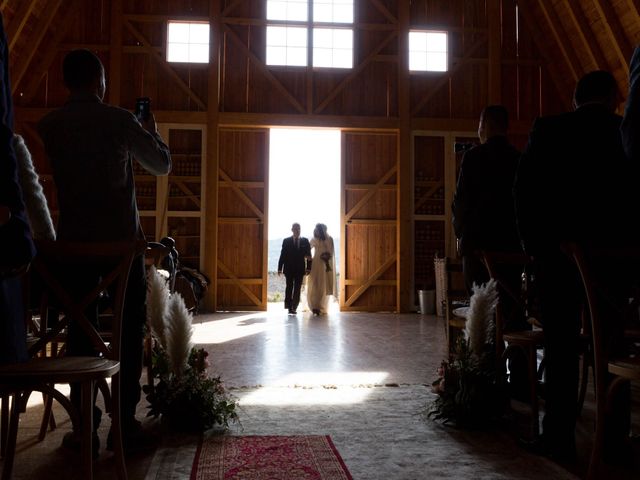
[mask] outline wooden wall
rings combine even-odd
[[[528,27],[513,0],[411,0],[355,0],[354,67],[348,70],[265,66],[265,1],[257,0],[1,0],[5,26],[15,40],[11,45],[11,71],[16,108],[16,130],[24,134],[40,171],[49,173],[33,126],[46,111],[64,104],[66,93],[61,80],[61,59],[72,48],[85,47],[95,51],[105,63],[108,85],[106,101],[132,110],[137,96],[152,96],[154,113],[161,124],[200,126],[205,135],[201,171],[204,176],[201,187],[207,194],[201,206],[202,270],[213,281],[206,298],[206,308],[264,308],[266,272],[265,243],[266,205],[262,203],[268,190],[266,127],[280,125],[341,128],[345,139],[368,138],[374,146],[382,142],[386,152],[357,160],[342,153],[349,177],[345,180],[343,214],[347,214],[366,185],[376,185],[376,178],[363,178],[374,170],[383,176],[395,164],[396,171],[371,198],[359,223],[345,224],[349,284],[342,283],[344,303],[358,291],[351,307],[405,311],[413,308],[414,270],[426,253],[414,250],[416,218],[415,184],[425,181],[414,172],[413,132],[441,132],[449,142],[454,132],[474,133],[480,111],[487,103],[504,103],[511,112],[517,143],[522,146],[534,117],[570,108],[571,86],[552,76],[539,47],[549,48],[537,30],[539,11],[531,9]],[[166,63],[166,20],[189,19],[211,22],[210,64]],[[407,31],[411,28],[449,31],[449,72],[409,73],[407,67]],[[445,254],[454,254],[446,241],[451,181],[442,179],[448,190],[441,193],[438,230]],[[434,156],[449,166],[456,161],[449,146]],[[139,181],[142,202],[151,182]],[[254,154],[238,152],[254,145]],[[259,178],[248,174],[253,170],[265,174]],[[157,230],[157,218],[147,220]],[[251,208],[243,197],[249,198],[257,209]],[[364,220],[378,223],[363,227]],[[52,184],[44,188],[53,195]],[[157,216],[163,208],[156,203]]]

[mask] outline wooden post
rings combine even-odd
[[[111,29],[109,71],[108,73],[109,77],[107,80],[109,95],[109,103],[113,105],[120,105],[121,99],[121,77],[122,55],[122,33],[123,11],[122,0],[112,0],[111,17]]]
[[[222,12],[220,0],[210,0],[209,6],[210,37],[209,70],[207,107],[206,176],[205,186],[206,190],[206,198],[202,214],[205,219],[205,229],[204,270],[211,282],[204,298],[204,308],[208,311],[216,311],[217,274],[218,228],[218,175],[219,163],[218,159],[219,151],[218,145],[219,123],[219,95],[220,73],[220,54],[222,37],[221,32],[222,27],[219,20]]]
[[[410,85],[408,53],[408,34],[410,27],[410,9],[409,2],[398,2],[398,20],[397,24],[398,46],[398,91],[399,113],[399,156],[398,181],[397,246],[397,279],[398,283],[397,296],[397,308],[399,312],[406,312],[411,310],[411,290],[412,280],[411,276],[413,256],[412,221],[413,215],[411,201],[412,197],[411,160],[411,136],[410,132],[411,124]]]

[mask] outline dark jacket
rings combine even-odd
[[[496,136],[466,152],[462,162],[452,206],[453,223],[456,236],[460,241],[460,251],[462,255],[468,255],[479,249],[502,251],[520,251],[520,245],[516,224],[512,192],[514,178],[520,153],[504,136]]]
[[[528,144],[521,158],[514,187],[514,192],[519,230],[527,252],[534,255],[556,249],[562,241],[574,241],[595,245],[617,244],[631,238],[629,228],[638,221],[634,218],[637,214],[631,194],[634,180],[630,163],[624,155],[620,132],[621,117],[609,112],[602,104],[586,104],[569,113],[537,119],[530,133]]]
[[[294,244],[293,236],[284,239],[282,245],[281,253],[278,263],[278,271],[282,271],[286,275],[304,275],[306,268],[306,262],[305,257],[311,257],[311,251],[308,239],[304,237],[298,237],[298,248]]]

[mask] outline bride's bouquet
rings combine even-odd
[[[321,261],[322,259],[325,264],[326,272],[328,272],[332,271],[332,267],[331,266],[330,261],[332,257],[330,253],[328,252],[324,252],[320,255]]]

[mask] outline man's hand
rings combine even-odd
[[[0,226],[2,226],[6,224],[11,218],[11,213],[10,209],[6,206],[2,205],[0,205]]]
[[[158,133],[157,132],[157,126],[154,114],[150,111],[147,119],[142,119],[141,122],[142,127],[147,131],[152,134]]]

